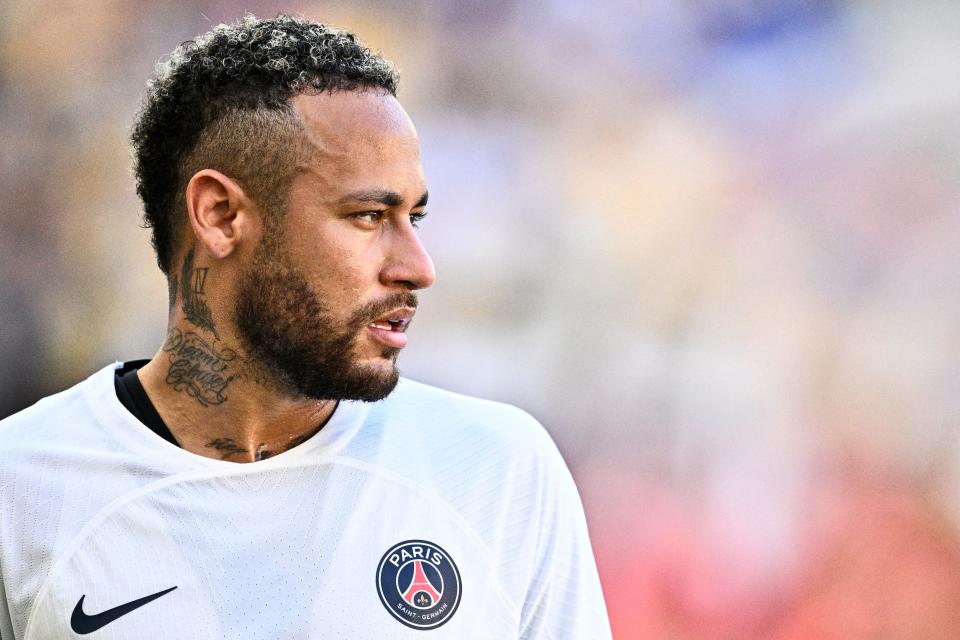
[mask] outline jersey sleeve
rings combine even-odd
[[[609,639],[611,633],[596,566],[588,534],[583,507],[570,472],[553,443],[549,441],[543,472],[536,555],[533,577],[521,611],[520,638],[524,640],[564,640]]]
[[[2,567],[0,567],[0,640],[14,640],[14,637],[11,618],[8,607],[6,589],[2,572]]]

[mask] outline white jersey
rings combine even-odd
[[[543,638],[610,638],[610,632],[580,500],[568,471],[549,436],[535,420],[515,407],[461,396],[403,379],[388,399],[375,403],[341,402],[326,426],[302,445],[263,461],[243,465],[194,455],[160,438],[129,413],[114,394],[116,364],[0,423],[0,636],[4,640],[61,640],[88,634],[94,640],[171,640],[383,638]]]

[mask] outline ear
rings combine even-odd
[[[209,256],[215,259],[224,259],[233,252],[247,229],[251,201],[237,182],[216,170],[203,169],[192,176],[186,188],[186,204],[188,217],[193,234]]]

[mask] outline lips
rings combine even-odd
[[[375,338],[386,345],[395,348],[403,348],[407,343],[407,337],[404,332],[412,320],[416,310],[407,306],[392,311],[369,323],[367,327]]]

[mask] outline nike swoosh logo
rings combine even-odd
[[[174,590],[177,586],[170,588],[132,601],[93,615],[84,614],[83,605],[85,594],[81,596],[72,613],[70,622],[72,630],[79,635],[85,635],[96,631],[119,618]]]

